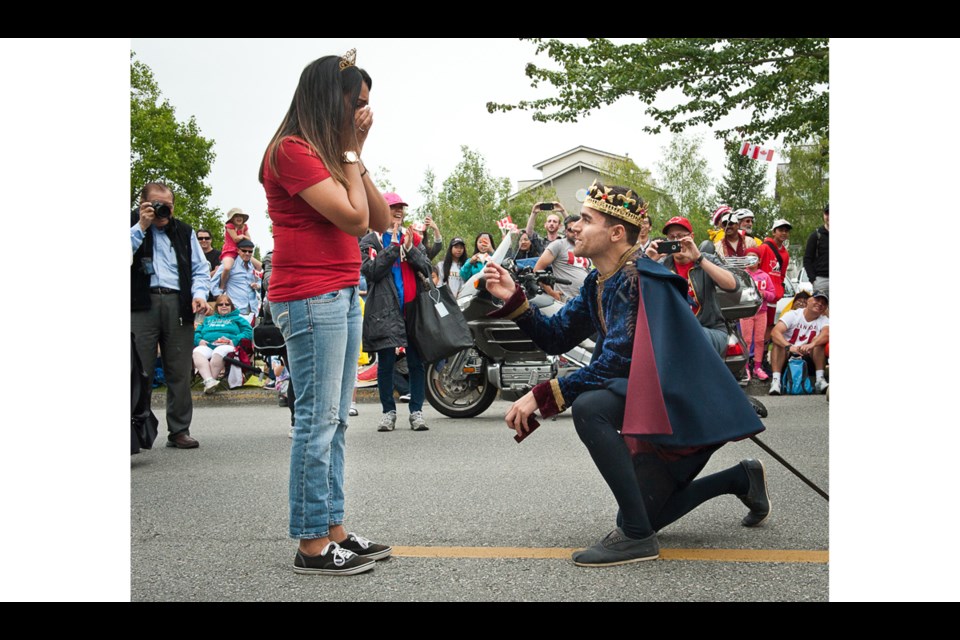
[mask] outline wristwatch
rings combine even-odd
[[[358,155],[355,151],[350,150],[343,153],[342,160],[345,163],[353,164],[358,163],[360,159]]]

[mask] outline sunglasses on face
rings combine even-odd
[[[225,306],[228,307],[232,307],[232,304],[230,303],[217,303],[216,305],[217,307],[221,307]]]
[[[239,250],[239,253],[244,254],[251,254],[254,252],[251,250]]]
[[[198,237],[198,241],[202,242],[211,240],[211,237]]]

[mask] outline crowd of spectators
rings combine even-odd
[[[772,378],[769,394],[780,394],[780,375],[788,355],[805,356],[816,377],[815,390],[823,393],[828,385],[824,373],[829,347],[829,207],[823,209],[824,224],[808,236],[802,261],[816,293],[800,291],[777,318],[776,305],[784,295],[783,280],[791,259],[786,246],[793,226],[785,219],[775,220],[766,238],[754,236],[754,212],[722,205],[711,216],[715,228],[707,233],[716,253],[699,253],[689,219],[679,217],[668,219],[659,238],[651,236],[652,216],[643,217],[635,244],[646,255],[661,262],[688,281],[690,307],[720,355],[726,347],[725,322],[716,299],[716,291],[734,291],[738,285],[725,266],[727,258],[741,259],[763,299],[757,314],[739,322],[751,359],[746,375],[762,381]],[[396,419],[396,399],[410,403],[411,427],[415,430],[428,430],[421,413],[424,400],[424,366],[405,332],[402,307],[416,294],[416,273],[458,294],[464,282],[480,271],[496,249],[497,239],[486,230],[476,235],[471,253],[462,237],[455,237],[444,247],[442,232],[432,218],[404,227],[407,204],[395,193],[384,194],[394,216],[394,225],[383,234],[370,232],[358,242],[361,255],[360,297],[365,304],[364,345],[356,387],[378,385],[383,414],[379,430],[393,430]],[[265,272],[269,273],[269,253],[262,263],[253,256],[255,246],[249,235],[248,216],[237,207],[228,212],[222,251],[214,247],[211,231],[200,228],[194,233],[199,249],[194,255],[206,259],[206,273],[192,273],[192,293],[208,304],[196,314],[192,376],[199,376],[206,394],[218,390],[224,371],[223,357],[235,352],[243,334],[232,319],[242,319],[249,328],[270,311],[260,286]],[[525,260],[537,270],[548,269],[571,284],[543,288],[561,303],[577,295],[593,264],[574,253],[578,215],[568,215],[561,202],[533,204],[526,228],[520,230],[516,260]],[[176,406],[170,414],[172,446],[191,446],[183,400],[183,375],[174,375],[172,385],[167,370],[174,366],[157,341],[149,352],[157,359],[156,373],[171,389],[168,398]],[[280,405],[287,405],[288,377],[281,360],[273,356],[264,365],[268,388],[277,389]],[[674,254],[659,254],[656,249],[663,240],[680,241],[681,250]],[[132,231],[135,254],[147,230],[136,219]],[[224,316],[233,322],[231,335],[209,336],[210,332],[223,325]],[[151,276],[151,284],[171,283],[181,275]],[[177,266],[161,257],[155,261],[165,274]],[[146,199],[167,195],[164,185],[154,186]],[[173,287],[149,287],[152,295],[177,292]],[[141,330],[140,349],[147,354],[147,332]],[[547,213],[542,230],[535,227],[540,213]],[[140,274],[144,268],[142,258],[133,268]],[[349,414],[359,414],[354,401]],[[181,222],[174,226],[182,230],[188,226]]]

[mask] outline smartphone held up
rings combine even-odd
[[[677,241],[663,240],[657,246],[657,252],[661,254],[673,254],[681,251],[681,242]]]

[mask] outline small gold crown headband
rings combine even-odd
[[[339,65],[341,71],[351,66],[354,66],[356,62],[356,49],[354,48],[349,50],[340,58]]]
[[[621,219],[638,227],[647,215],[647,205],[640,196],[630,189],[622,193],[614,193],[612,187],[607,187],[595,180],[588,190],[584,205]]]

